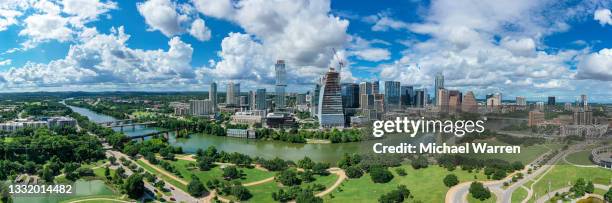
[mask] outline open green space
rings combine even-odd
[[[407,176],[400,176],[395,172],[395,168],[390,168],[390,171],[393,173],[394,177],[390,182],[382,184],[374,183],[368,173],[357,179],[349,179],[329,195],[327,195],[323,198],[328,201],[339,202],[373,202],[377,201],[380,195],[387,193],[397,188],[398,185],[406,185],[414,197],[414,200],[419,200],[425,202],[443,202],[448,188],[444,185],[443,180],[446,175],[452,173],[456,175],[460,182],[479,180],[487,180],[484,174],[475,172],[471,173],[458,169],[451,172],[444,168],[432,165],[427,168],[416,170],[407,164],[401,166],[406,172]]]
[[[248,200],[251,202],[275,202],[272,198],[272,193],[278,191],[280,187],[279,187],[277,182],[273,181],[269,182],[253,186],[250,186],[246,188],[253,194],[253,197]]]
[[[583,150],[585,151],[580,151],[569,154],[566,156],[566,160],[572,164],[583,165],[593,165],[589,158],[591,153],[591,150]]]
[[[116,202],[120,202],[131,201],[127,199],[117,195],[92,195],[94,196],[89,196],[74,198],[62,201],[60,202],[64,203],[68,203],[77,201],[80,203],[103,203]]]
[[[544,144],[539,144],[535,145],[527,146],[522,146],[520,154],[501,153],[499,154],[473,154],[472,156],[484,158],[489,159],[495,158],[500,159],[507,161],[511,163],[516,161],[520,161],[522,163],[526,165],[530,163],[537,158],[550,150],[549,148],[553,148],[557,146],[555,146]],[[479,141],[483,143],[487,143],[490,145],[508,145],[508,144],[495,140],[488,140],[484,141]]]
[[[175,167],[186,181],[191,181],[192,174],[197,176],[203,183],[205,183],[210,180],[217,179],[222,179],[223,170],[223,166],[217,166],[213,168],[208,171],[202,171],[197,167],[195,162],[183,160],[179,160],[175,161],[169,161],[169,163]],[[252,182],[262,180],[274,176],[274,173],[264,171],[254,168],[248,168],[240,167],[239,170],[242,170],[245,176],[239,180],[244,183]]]
[[[158,177],[174,186],[179,188],[183,190],[183,191],[187,191],[187,186],[170,177],[158,172],[157,170],[145,163],[141,160],[137,160],[136,163],[144,169],[150,173],[153,174],[157,175]]]
[[[74,183],[73,190],[74,194],[70,195],[60,194],[51,194],[35,196],[23,197],[25,196],[14,196],[14,203],[54,203],[68,200],[78,198],[82,198],[101,195],[113,197],[118,197],[119,194],[116,193],[110,188],[102,181],[98,180],[87,181],[79,180]]]
[[[520,203],[528,194],[527,190],[526,190],[522,187],[518,187],[512,194],[511,202],[514,203]]]
[[[483,201],[481,201],[471,196],[473,195],[468,194],[467,201],[468,199],[468,203],[495,203],[497,198],[496,198],[495,194],[491,192],[491,197]]]
[[[533,186],[534,194],[541,195],[547,193],[549,182],[552,191],[563,187],[570,186],[579,178],[583,178],[587,181],[593,181],[593,183],[598,184],[608,185],[610,183],[610,179],[612,179],[612,170],[596,167],[590,168],[571,166],[573,165],[555,165],[553,169],[549,172],[538,182]]]

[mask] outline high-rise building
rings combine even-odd
[[[345,108],[358,108],[359,106],[359,102],[360,98],[359,91],[360,90],[359,85],[358,85],[354,83],[345,83],[347,84],[342,84],[341,89],[342,87],[341,91],[343,102],[344,109]]]
[[[299,105],[306,105],[306,95],[308,94],[297,94],[296,97],[296,104]]]
[[[581,110],[574,111],[573,116],[574,125],[592,125],[593,123],[593,112],[589,110],[579,109]]]
[[[502,94],[500,93],[497,93],[493,94],[487,95],[486,103],[487,107],[491,109],[493,108],[497,108],[501,107],[502,101]]]
[[[276,98],[275,107],[280,109],[284,109],[286,107],[285,94],[285,89],[287,85],[286,82],[286,74],[285,61],[283,60],[277,60],[277,63],[275,64],[276,82],[275,88],[276,94]]]
[[[427,100],[425,94],[426,96],[426,92],[425,89],[416,89],[414,98],[415,96],[414,102],[415,100],[415,107],[417,107],[421,108],[425,106]]]
[[[448,90],[449,98],[448,106],[449,112],[455,113],[453,112],[460,112],[461,110],[462,98],[462,94],[460,91],[456,90],[450,90],[449,92]]]
[[[239,99],[241,94],[240,83],[234,83],[233,87],[234,93],[233,91],[234,95],[234,104],[238,105],[239,103]]]
[[[248,109],[250,100],[249,102],[248,96],[241,96],[237,97],[239,98],[239,105],[241,109]]]
[[[368,82],[361,82],[359,85],[359,92],[360,96],[362,94],[372,94],[372,83]]]
[[[258,110],[265,110],[267,109],[266,100],[266,89],[257,89],[255,96],[255,109]]]
[[[449,92],[447,89],[441,88],[442,89],[437,89],[436,104],[441,112],[449,112]]]
[[[369,109],[371,108],[373,104],[372,87],[372,83],[368,82],[361,82],[359,85],[359,103],[360,107],[362,110]],[[371,99],[368,98],[372,97],[371,98]]]
[[[226,87],[226,105],[229,106],[236,105],[237,102],[234,100],[236,100],[235,95],[235,86],[233,82],[229,82]]]
[[[414,96],[413,87],[414,86],[401,86],[400,89],[400,102],[401,106],[406,107],[413,105]]]
[[[252,110],[256,110],[256,92],[251,90],[251,92],[250,90],[248,96],[249,102],[249,109]]]
[[[438,102],[438,97],[439,89],[443,89],[444,87],[444,75],[440,72],[438,73],[437,73],[435,77],[434,92],[434,100],[437,106]]]
[[[581,97],[581,101],[580,106],[581,107],[585,110],[588,110],[588,100],[587,95],[583,95],[585,94],[581,95],[580,99]]]
[[[374,107],[373,109],[380,113],[384,112],[385,111],[387,107],[385,105],[385,98],[384,94],[380,94],[374,94]]]
[[[519,106],[525,106],[527,105],[526,98],[521,96],[517,96],[516,99],[516,104]]]
[[[477,103],[474,95],[472,91],[468,91],[463,97],[462,103],[461,107],[462,111],[467,112],[477,112],[478,108],[478,104]]]
[[[209,94],[209,98],[211,101],[213,105],[213,110],[216,111],[218,110],[217,89],[217,84],[214,82],[213,81],[210,85]]]
[[[319,106],[318,108],[320,94],[321,86],[318,82],[313,89],[313,94],[311,100],[311,105],[310,107],[311,111],[311,115],[314,117],[318,116],[319,108]]]
[[[372,94],[376,94],[380,93],[380,88],[379,81],[374,81],[372,84]]]
[[[549,96],[548,99],[547,105],[550,106],[554,106],[556,103],[556,98],[553,96]]]
[[[396,81],[385,81],[384,84],[384,104],[387,110],[398,109],[401,103],[400,102],[400,82]]]
[[[203,115],[208,115],[214,113],[213,110],[213,108],[212,101],[209,99],[205,100],[190,100],[189,104],[190,108],[191,114],[196,116]]]
[[[318,113],[319,122],[321,127],[326,128],[343,128],[345,123],[344,116],[340,83],[339,78],[339,73],[332,68],[331,67],[324,77],[319,98]]]
[[[536,126],[541,123],[545,120],[545,114],[541,112],[537,111],[530,111],[528,115],[528,125],[529,127]]]

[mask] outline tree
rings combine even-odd
[[[606,193],[604,195],[604,200],[607,202],[612,202],[612,187],[610,187]]]
[[[300,179],[305,182],[311,182],[315,180],[316,179],[312,176],[314,175],[312,171],[313,170],[305,170],[304,172],[300,173]]]
[[[489,189],[484,187],[484,186],[482,183],[478,182],[472,182],[470,186],[469,191],[472,196],[473,197],[479,200],[483,201],[491,197],[491,194]]]
[[[309,157],[304,157],[303,159],[298,161],[297,166],[304,169],[312,169],[315,164]]]
[[[363,172],[359,167],[355,166],[349,166],[351,167],[347,167],[345,170],[347,177],[352,178],[350,179],[356,178],[360,178],[363,174]]]
[[[570,188],[570,192],[573,192],[576,198],[577,197],[581,197],[585,195],[586,191],[586,184],[584,179],[583,178],[579,178],[574,185]]]
[[[276,176],[276,180],[280,182],[282,184],[286,186],[290,186],[297,185],[301,184],[301,180],[298,177],[297,173],[293,170],[289,169],[287,169],[281,172]]]
[[[241,171],[240,171],[234,166],[228,166],[223,169],[223,178],[227,180],[229,180],[236,179],[241,177]]]
[[[131,174],[133,175],[129,176],[123,186],[125,186],[123,188],[128,196],[133,199],[137,199],[141,197],[144,193],[144,184],[142,176],[138,174]]]
[[[234,185],[231,189],[231,194],[238,198],[240,200],[246,200],[252,197],[252,195],[249,190],[245,187],[241,185]]]
[[[208,191],[206,189],[197,176],[193,175],[192,174],[192,179],[187,186],[188,192],[191,195],[195,197],[199,197]]]
[[[316,197],[311,190],[302,190],[297,194],[296,199],[295,198],[296,203],[322,203],[323,201],[323,199],[319,197]]]
[[[42,178],[45,182],[49,183],[53,183],[53,181],[55,177],[53,174],[53,172],[50,168],[49,166],[44,166],[42,172]]]
[[[502,169],[497,169],[493,174],[492,178],[496,180],[500,180],[504,178],[505,176],[506,178],[506,171]]]
[[[326,170],[331,166],[327,163],[317,163],[313,166],[312,170],[314,174],[325,176],[329,175],[329,172]]]
[[[214,160],[210,157],[206,156],[203,157],[198,159],[198,166],[200,170],[204,171],[208,171],[214,166],[213,164]]]
[[[110,169],[107,165],[104,170],[104,174],[107,179],[109,179],[111,175],[110,170]]]
[[[110,156],[112,157],[109,157],[109,160],[111,165],[115,165],[116,163],[116,158],[114,156]]]
[[[400,176],[405,176],[407,175],[406,171],[402,168],[397,168],[395,169],[397,174]]]
[[[411,162],[412,167],[415,169],[425,168],[428,167],[428,161],[426,157],[424,156],[418,156],[416,159]]]
[[[404,202],[404,200],[410,197],[410,192],[405,185],[399,185],[397,189],[385,194],[381,195],[378,200],[381,203],[399,203]]]
[[[593,185],[592,181],[590,181],[586,184],[585,188],[585,192],[590,194],[593,193],[595,188],[594,187],[594,183]]]
[[[13,201],[8,187],[2,182],[0,182],[0,202],[5,203],[12,203]]]
[[[392,180],[394,176],[393,175],[388,169],[380,166],[370,167],[370,175],[373,182],[378,183],[386,183]]]
[[[458,178],[455,174],[448,174],[443,180],[444,184],[448,187],[451,187],[458,184],[459,183]]]

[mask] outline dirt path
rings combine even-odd
[[[150,163],[145,159],[144,158],[140,158],[139,160],[146,164],[150,167],[157,171],[158,172],[164,175],[173,179],[182,184],[187,185],[188,185],[188,182],[178,177],[173,174],[170,173],[165,170],[158,167],[157,166]]]
[[[330,168],[329,171],[331,173],[338,175],[338,179],[336,181],[332,186],[321,192],[316,194],[315,196],[320,197],[324,196],[332,192],[338,187],[342,184],[342,182],[346,180],[347,178],[345,171],[339,168]]]
[[[243,183],[242,186],[248,187],[249,186],[253,186],[265,183],[270,182],[274,180],[274,177],[271,177],[269,178],[257,181],[247,183]]]

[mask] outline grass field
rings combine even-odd
[[[41,196],[24,196],[14,197],[14,203],[53,203],[66,201],[70,199],[81,198],[87,198],[95,196],[100,196],[117,197],[118,194],[114,194],[116,193],[106,185],[105,185],[103,181],[97,180],[89,181],[79,180],[74,183],[75,184],[73,188],[74,195],[70,196],[55,194],[49,194]]]
[[[183,190],[183,191],[187,191],[187,186],[170,177],[160,173],[155,169],[151,167],[147,164],[141,161],[142,160],[136,160],[137,164],[150,173],[156,175],[163,180]]]
[[[217,166],[208,171],[202,171],[194,165],[196,163],[191,161],[181,160],[175,161],[169,161],[181,174],[185,180],[190,181],[192,174],[197,176],[203,183],[205,183],[210,180],[217,179],[222,179],[223,170],[221,166]],[[274,173],[268,172],[253,168],[244,168],[240,167],[239,170],[242,170],[245,176],[239,180],[243,183],[253,182],[265,179],[274,176]]]
[[[94,195],[92,196],[88,196],[75,198],[62,201],[60,202],[63,203],[67,203],[77,201],[85,203],[103,203],[114,202],[118,202],[131,201],[127,199],[120,196],[114,195]],[[117,200],[118,201],[108,200],[111,199]],[[100,200],[100,198],[102,198],[105,200]]]
[[[555,165],[553,169],[547,174],[538,182],[534,186],[534,194],[541,195],[546,193],[548,188],[548,184],[550,181],[551,189],[554,190],[564,187],[569,186],[575,182],[579,178],[583,178],[587,181],[593,181],[593,183],[600,184],[608,185],[612,176],[612,170],[601,168],[588,168],[578,167],[570,165]]]
[[[469,194],[468,195],[468,199],[467,197],[468,203],[495,203],[497,198],[496,197],[494,193],[491,193],[491,197],[483,201],[481,201],[477,199],[476,199]]]
[[[340,202],[349,202],[353,203],[360,202],[376,202],[380,195],[387,193],[392,190],[396,189],[398,185],[406,185],[413,195],[415,200],[419,200],[425,202],[443,202],[448,188],[444,185],[443,180],[446,175],[451,173],[456,174],[460,182],[479,180],[487,180],[483,173],[470,173],[458,169],[450,172],[444,168],[437,166],[429,166],[428,168],[416,170],[408,165],[402,165],[401,167],[407,172],[407,176],[398,176],[393,167],[389,170],[394,174],[394,178],[388,183],[383,184],[373,183],[368,173],[358,179],[350,179],[342,184],[339,188],[330,195],[326,195],[324,199],[327,201]],[[474,176],[478,177],[476,180]]]
[[[279,182],[273,181],[261,184],[247,187],[253,196],[252,198],[247,201],[254,202],[275,202],[272,198],[272,193],[277,191],[282,188],[286,189],[287,187],[280,186]],[[331,174],[327,176],[322,176],[316,175],[314,176],[316,180],[310,183],[304,183],[300,186],[303,188],[313,184],[321,184],[326,186],[326,188],[330,187],[338,178],[338,176],[334,174]]]
[[[592,165],[594,164],[590,161],[589,157],[591,153],[591,150],[583,150],[585,151],[580,151],[572,153],[566,156],[566,160],[569,162],[573,164],[582,165]]]
[[[527,198],[528,191],[521,187],[519,187],[513,192],[511,202],[514,203],[520,203],[526,196]]]

